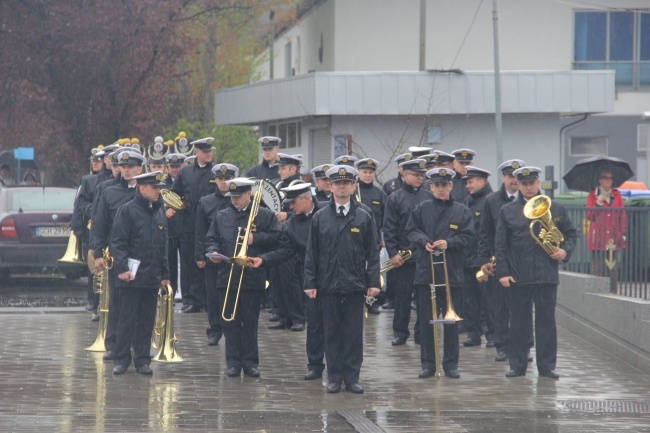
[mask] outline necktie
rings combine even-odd
[[[338,207],[339,211],[338,215],[341,217],[344,217],[345,216],[344,211],[345,207],[344,206],[340,206]]]
[[[514,200],[515,196],[513,195],[509,197],[508,198],[508,202],[512,202]]]

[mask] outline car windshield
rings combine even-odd
[[[50,212],[54,211],[61,212],[72,212],[76,193],[75,189],[60,189],[36,188],[25,189],[17,188],[8,192],[9,194],[8,207],[7,212],[37,212],[41,211]]]

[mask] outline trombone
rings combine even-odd
[[[262,196],[264,180],[261,180],[259,186],[252,200],[251,209],[247,225],[242,234],[242,227],[238,228],[237,238],[235,248],[231,262],[231,266],[222,311],[222,319],[227,322],[231,322],[235,319],[243,278],[245,267],[249,266],[249,261],[247,253],[249,236],[254,225],[253,221],[256,217],[258,213]],[[227,310],[233,274],[236,266],[241,267],[241,270],[232,309],[230,313]]]

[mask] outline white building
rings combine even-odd
[[[215,123],[259,125],[261,133],[282,136],[287,153],[303,153],[308,167],[328,162],[345,152],[377,158],[386,168],[379,178],[386,180],[396,173],[390,159],[413,145],[426,145],[446,151],[468,146],[479,152],[475,165],[494,171],[499,162],[496,156],[492,2],[472,0],[312,0],[301,12],[298,24],[276,36],[272,55],[260,69],[262,81],[231,89],[218,90],[216,97]],[[620,156],[637,165],[636,170],[644,180],[647,127],[640,114],[650,110],[650,6],[647,0],[594,0],[587,2],[568,0],[500,0],[499,5],[499,38],[503,124],[503,159],[519,157],[536,166],[555,166],[555,181],[579,158],[598,153]],[[586,121],[563,128],[587,115]]]

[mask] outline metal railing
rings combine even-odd
[[[650,300],[650,207],[601,208],[589,208],[581,206],[565,206],[570,217],[578,233],[577,245],[569,263],[562,265],[568,271],[607,277],[611,278],[611,292],[621,295]]]

